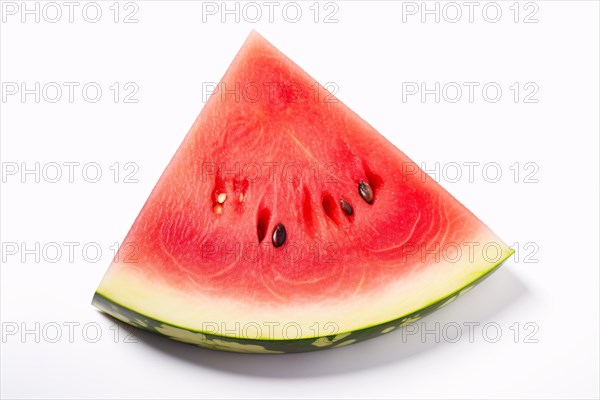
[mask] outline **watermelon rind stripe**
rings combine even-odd
[[[280,339],[251,339],[240,337],[217,335],[180,326],[153,318],[135,311],[113,300],[99,292],[95,293],[92,303],[96,308],[109,315],[136,328],[141,329],[179,341],[210,349],[244,353],[271,354],[304,352],[341,347],[379,336],[407,325],[416,321],[445,306],[477,285],[494,272],[513,254],[515,250],[509,249],[502,259],[481,276],[452,293],[408,314],[387,322],[364,327],[354,331],[342,332],[331,335],[288,340]]]

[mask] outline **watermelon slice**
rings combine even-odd
[[[393,145],[257,33],[252,32],[244,44],[152,192],[95,293],[93,304],[99,309],[134,326],[207,348],[241,352],[274,353],[307,351],[343,346],[388,332],[413,321],[450,302],[496,269],[513,251],[467,209]]]

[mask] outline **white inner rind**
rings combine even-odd
[[[98,288],[98,293],[123,306],[153,319],[172,325],[195,331],[224,336],[266,340],[288,340],[338,334],[381,324],[404,316],[424,308],[463,288],[487,273],[514,252],[484,225],[480,234],[470,241],[478,244],[472,253],[465,250],[460,257],[451,261],[442,259],[422,267],[419,272],[407,275],[373,293],[357,295],[353,297],[324,302],[270,306],[262,304],[258,305],[247,299],[233,300],[196,293],[183,292],[172,287],[158,277],[154,279],[146,273],[141,265],[112,265]],[[493,243],[495,249],[501,249],[501,254],[497,255],[495,250],[489,250],[490,255],[486,255],[482,250],[486,243]]]

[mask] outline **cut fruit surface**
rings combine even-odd
[[[98,288],[93,303],[102,310],[133,325],[208,348],[246,352],[295,352],[341,346],[385,333],[439,308],[485,277],[513,253],[511,249],[469,211],[392,144],[254,31],[237,55],[152,192]]]

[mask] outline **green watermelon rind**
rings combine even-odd
[[[379,336],[414,322],[445,306],[477,285],[494,272],[513,254],[514,250],[510,249],[505,256],[481,276],[452,293],[422,308],[411,313],[387,322],[361,328],[355,331],[343,332],[325,336],[285,340],[286,339],[253,339],[213,334],[183,327],[149,317],[128,308],[100,293],[96,292],[91,303],[100,310],[119,320],[135,327],[179,341],[210,349],[246,353],[286,353],[305,352],[340,347]]]

